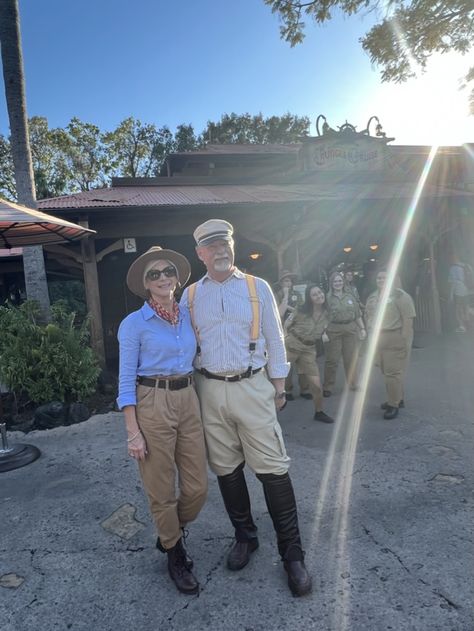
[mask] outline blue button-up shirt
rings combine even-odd
[[[119,394],[117,402],[120,409],[128,405],[136,405],[136,376],[160,376],[183,375],[193,371],[193,361],[196,351],[196,344],[195,335],[191,323],[188,308],[180,307],[179,323],[175,326],[159,317],[148,304],[144,303],[142,308],[128,315],[120,324],[118,335],[120,350]]]

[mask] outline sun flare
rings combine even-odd
[[[469,107],[468,102],[469,88],[461,89],[462,80],[469,66],[468,56],[451,53],[433,56],[428,64],[426,72],[402,84],[384,84],[372,94],[371,109],[380,116],[389,135],[396,136],[396,144],[459,145],[474,141],[474,116],[469,116]]]

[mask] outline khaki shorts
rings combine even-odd
[[[230,474],[244,461],[255,473],[283,475],[288,471],[290,459],[287,455],[280,425],[277,419],[274,397],[275,390],[263,370],[251,377],[237,382],[228,382],[207,378],[196,372],[195,380],[197,392],[200,400],[202,418],[210,468],[219,476]]]
[[[306,346],[308,347],[298,349],[294,348],[287,348],[287,359],[296,369],[297,373],[306,375],[320,377],[319,369],[316,360],[316,346]]]

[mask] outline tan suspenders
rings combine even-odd
[[[251,367],[253,355],[256,349],[256,344],[259,336],[260,326],[260,313],[259,304],[256,286],[256,278],[251,275],[245,274],[245,279],[247,284],[252,312],[252,320],[250,330],[250,339],[249,343],[250,361],[249,368]],[[197,355],[199,356],[201,352],[200,337],[199,330],[196,324],[194,314],[194,305],[197,283],[194,283],[188,287],[188,305],[190,313],[191,322],[195,332],[197,343]]]

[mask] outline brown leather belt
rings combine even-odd
[[[221,375],[217,375],[212,373],[208,371],[204,368],[199,369],[199,372],[208,379],[212,379],[229,382],[235,382],[240,381],[243,379],[248,378],[257,373],[262,369],[261,367],[253,370],[249,367],[246,372],[236,375],[227,376]]]
[[[137,384],[152,388],[157,387],[161,389],[178,390],[185,388],[192,384],[192,376],[174,379],[167,378],[157,379],[141,376],[137,376]]]
[[[352,320],[338,321],[332,321],[331,324],[339,324],[343,325],[344,324],[348,324],[356,321],[354,320],[356,319],[350,319]]]

